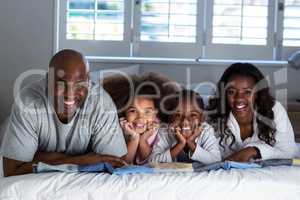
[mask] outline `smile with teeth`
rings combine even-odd
[[[144,125],[146,124],[139,123],[135,124],[135,127],[141,129],[142,129],[146,126]]]
[[[239,104],[235,105],[236,109],[240,110],[246,108],[247,107],[246,104],[240,103],[242,104]]]
[[[67,106],[73,106],[75,104],[75,100],[71,100],[73,101],[64,101],[64,104]]]
[[[191,130],[191,128],[189,127],[182,127],[182,131],[185,132],[187,132]]]

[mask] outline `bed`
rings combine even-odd
[[[239,169],[224,170],[222,169],[214,171],[197,173],[190,172],[170,173],[145,174],[125,175],[112,175],[101,173],[55,173],[33,174],[4,178],[0,178],[0,200],[13,200],[18,199],[27,200],[54,200],[58,199],[61,200],[70,199],[74,200],[81,199],[87,200],[106,199],[110,200],[127,199],[196,199],[226,199],[230,200],[239,199],[270,199],[274,200],[279,199],[300,199],[300,167],[288,166],[281,166],[277,167],[269,167],[258,169],[247,169],[243,170]]]

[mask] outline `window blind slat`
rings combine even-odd
[[[67,23],[66,38],[73,40],[110,40],[114,41],[115,40],[119,41],[123,40],[124,30],[124,1],[116,0],[68,0],[67,13]]]
[[[268,0],[228,0],[224,1],[219,0],[215,0],[213,10],[213,33],[212,42],[222,44],[232,44],[255,45],[266,45],[267,41],[268,17]]]
[[[143,41],[166,42],[196,42],[196,29],[197,7],[197,0],[182,1],[184,0],[174,0],[170,1],[162,0],[146,0],[142,1],[141,16],[141,25],[140,40]]]
[[[300,32],[300,0],[286,0],[285,2],[284,21],[283,44],[285,46],[300,46],[300,42],[299,38]]]

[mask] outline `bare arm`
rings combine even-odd
[[[140,140],[138,148],[138,151],[140,158],[142,161],[147,159],[150,155],[152,151],[152,147],[149,145],[148,141],[147,141],[149,137],[153,134],[155,133],[153,132],[158,130],[151,130],[146,132],[140,136]]]
[[[138,134],[136,134],[136,135],[127,141],[127,153],[126,155],[122,157],[127,163],[133,163],[133,161],[134,159],[138,148],[140,135]]]
[[[182,134],[181,134],[179,130],[176,130],[175,134],[177,138],[178,142],[175,146],[171,148],[170,153],[173,160],[175,159],[184,148],[186,144],[186,140]]]
[[[11,159],[4,157],[3,160],[3,164],[4,176],[22,175],[24,174],[33,173],[32,165],[41,162],[54,165],[63,164],[76,164],[80,165],[91,164],[95,164],[101,162],[107,162],[111,164],[115,167],[120,166],[126,164],[123,160],[117,157],[113,156],[105,155],[101,155],[93,153],[77,156],[70,156],[62,153],[46,152],[37,152],[32,162],[27,162],[19,161]]]

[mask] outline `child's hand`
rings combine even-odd
[[[176,127],[175,129],[175,133],[174,131],[177,141],[179,142],[177,143],[184,144],[185,145],[187,141],[186,142],[186,138],[181,134],[181,128],[180,127]]]
[[[129,122],[123,118],[120,119],[120,124],[124,132],[125,136],[127,136],[131,138],[135,138],[139,136],[138,135],[135,130],[132,124],[132,123]]]
[[[148,123],[147,126],[147,130],[141,135],[141,139],[142,138],[146,140],[152,135],[157,132],[157,131],[159,127],[159,123],[155,121],[151,123]]]
[[[195,139],[201,135],[203,131],[203,127],[201,124],[199,127],[199,125],[195,127],[194,127],[192,135],[187,138],[187,144],[189,148],[192,152],[194,152],[196,148],[196,144]]]
[[[195,139],[201,135],[203,131],[204,127],[203,129],[203,125],[198,125],[193,128],[193,132],[192,135],[187,138],[188,141],[195,141]]]

